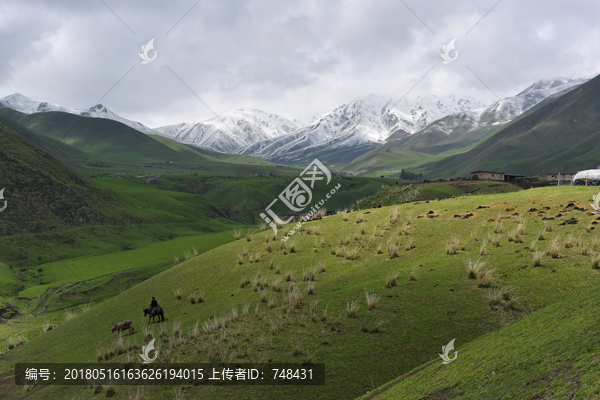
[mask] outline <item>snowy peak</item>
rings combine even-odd
[[[292,132],[299,127],[296,123],[281,116],[254,109],[241,109],[230,111],[202,122],[177,124],[160,127],[154,131],[158,134],[170,138],[179,142],[225,153],[235,153],[242,148],[259,141],[270,139]]]
[[[8,107],[20,112],[28,114],[44,112],[50,112],[54,111],[63,112],[93,118],[101,118],[113,120],[124,124],[145,134],[156,134],[154,130],[138,122],[129,120],[120,116],[101,104],[97,104],[87,109],[74,109],[65,107],[48,102],[39,102],[32,99],[19,93],[16,93],[0,99],[0,106]]]
[[[545,91],[550,90],[554,93],[549,93],[551,94],[556,93],[563,90],[573,86],[581,84],[587,81],[592,78],[571,78],[559,77],[551,79],[543,79],[535,82],[524,90],[515,96],[520,96],[526,94],[538,91]]]

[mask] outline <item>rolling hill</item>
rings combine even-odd
[[[76,316],[65,322],[63,314],[52,315],[52,331],[29,333],[29,339],[0,358],[0,387],[13,398],[63,398],[81,394],[92,396],[93,390],[67,386],[16,388],[10,366],[17,362],[96,362],[106,365],[116,362],[139,362],[139,349],[148,342],[147,335],[157,338],[159,361],[249,363],[266,362],[326,363],[327,381],[325,386],[185,386],[182,390],[186,398],[225,398],[256,399],[303,398],[346,399],[358,397],[433,360],[438,361],[439,348],[457,337],[460,366],[462,348],[482,337],[502,337],[503,327],[514,322],[528,325],[528,332],[541,331],[537,314],[550,307],[600,283],[600,276],[592,267],[594,253],[600,250],[600,243],[593,235],[597,217],[586,211],[588,200],[597,190],[587,187],[549,187],[511,193],[464,197],[351,212],[308,223],[281,246],[285,228],[273,239],[273,231],[249,232],[249,236],[191,258],[91,308],[76,310]],[[167,322],[146,327],[147,321],[139,311],[155,295],[164,309]],[[120,345],[107,328],[122,319],[131,318],[137,330]],[[466,274],[465,261],[479,259],[485,262],[480,283]],[[463,359],[481,361],[482,354],[499,352],[506,342],[496,340]],[[143,389],[145,397],[156,398],[173,395],[171,387]],[[600,375],[593,371],[589,378],[579,383],[582,390],[592,390]],[[568,351],[583,358],[592,348],[574,345]],[[517,377],[516,363],[494,370]],[[117,399],[133,395],[129,388],[116,385]],[[541,358],[560,346],[535,348]],[[556,367],[552,376],[568,379],[569,372]],[[501,381],[488,389],[488,395],[501,393]],[[539,266],[532,267],[532,260],[537,251],[542,253]],[[465,376],[477,378],[471,362]],[[201,295],[204,301],[192,303],[189,298]],[[549,255],[553,246],[558,246],[556,259]],[[484,273],[493,276],[490,282],[483,279]],[[494,290],[504,295],[494,299]],[[536,371],[526,371],[534,379]]]

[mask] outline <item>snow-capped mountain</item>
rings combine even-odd
[[[54,111],[63,112],[93,118],[101,118],[115,120],[141,132],[147,134],[157,134],[154,130],[138,122],[124,118],[110,110],[101,104],[95,105],[87,109],[75,109],[62,106],[48,102],[41,102],[33,100],[19,93],[16,93],[0,99],[0,106],[8,107],[20,112],[28,114]]]
[[[416,137],[418,136],[435,133],[463,135],[472,131],[506,123],[533,107],[550,96],[589,81],[592,77],[575,78],[575,79],[559,77],[559,78],[539,80],[515,96],[502,99],[485,108],[475,109],[447,116],[431,124],[415,135],[415,139],[411,139],[413,144],[417,144]]]
[[[473,99],[456,99],[452,97],[442,99],[432,95],[419,96],[411,100],[405,98],[399,101],[391,98],[371,94],[341,106],[314,120],[304,127],[285,135],[256,142],[239,151],[248,154],[267,159],[276,160],[300,161],[310,154],[327,149],[336,151],[345,148],[354,148],[362,146],[372,146],[384,143],[393,132],[396,137],[412,134],[434,121],[446,115],[465,111],[483,106],[483,104]]]
[[[192,123],[184,123],[160,127],[155,129],[156,133],[179,142],[225,153],[236,153],[241,149],[257,142],[275,138],[294,131],[298,128],[298,121],[291,121],[281,116],[254,109],[241,109],[225,113],[202,122]]]

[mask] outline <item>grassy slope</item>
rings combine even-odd
[[[458,354],[455,362],[445,367],[439,358],[415,374],[405,376],[389,383],[394,387],[377,391],[363,398],[388,399],[422,399],[426,398],[463,399],[513,399],[517,398],[538,399],[570,398],[589,399],[600,397],[598,349],[600,345],[600,338],[597,333],[597,322],[600,318],[600,287],[572,295],[566,300],[549,306],[509,326],[486,335],[470,343],[462,344],[459,337],[456,342]]]
[[[530,268],[531,254],[527,248],[543,225],[541,218],[559,212],[570,200],[585,208],[595,189],[582,187],[537,188],[515,193],[464,197],[434,202],[398,206],[402,217],[390,225],[388,208],[371,210],[363,215],[366,234],[360,235],[356,212],[349,215],[348,222],[340,215],[309,223],[307,227],[320,227],[320,236],[298,232],[293,236],[297,251],[285,256],[275,241],[272,254],[267,253],[264,236],[270,231],[255,234],[251,242],[239,241],[214,249],[168,270],[94,307],[90,311],[11,351],[1,362],[3,372],[8,371],[9,364],[20,361],[77,361],[96,360],[95,346],[112,346],[113,340],[108,329],[116,321],[131,317],[137,327],[145,323],[139,312],[154,295],[165,308],[169,338],[174,321],[181,317],[184,335],[199,321],[200,325],[214,315],[221,315],[248,302],[252,303],[250,315],[212,333],[186,334],[184,341],[169,348],[168,342],[160,342],[162,360],[200,361],[213,359],[243,361],[302,361],[308,354],[327,365],[329,383],[324,387],[186,388],[187,397],[236,398],[354,398],[436,357],[440,347],[456,336],[460,346],[496,329],[507,321],[501,314],[489,308],[483,290],[466,277],[462,257],[479,257],[481,240],[494,225],[499,212],[505,217],[499,247],[489,247],[484,260],[497,269],[496,285],[511,285],[529,308],[536,310],[569,297],[575,292],[595,286],[600,282],[600,276],[589,267],[589,256],[582,255],[575,249],[561,249],[562,259],[543,258],[542,267]],[[278,275],[268,267],[271,258],[282,271],[293,271],[304,294],[303,306],[297,311],[282,313],[283,294],[268,289],[268,297],[274,297],[277,307],[270,309],[250,287],[240,288],[240,278],[255,276],[258,271],[272,282]],[[545,250],[552,236],[566,237],[569,232],[581,235],[588,245],[592,234],[586,230],[593,218],[580,211],[567,211],[565,217],[550,221],[554,229],[537,247]],[[315,296],[306,295],[306,282],[301,281],[302,271],[315,266],[320,261],[326,261],[326,273],[317,274]],[[505,233],[516,228],[514,211],[526,216],[526,232],[522,243],[507,242]],[[339,248],[338,240],[347,236],[350,243],[344,247],[358,250],[358,259],[353,261],[332,255],[330,250]],[[44,388],[33,391],[33,397],[68,396],[79,392],[77,388]],[[466,247],[456,255],[445,255],[446,240],[455,234]],[[244,250],[263,253],[259,262],[238,264],[235,257]],[[375,311],[366,311],[364,290],[378,292],[382,296]],[[347,318],[344,310],[347,301],[353,297],[362,303],[357,318]],[[384,247],[389,237],[399,242],[400,258],[390,259]],[[205,302],[193,305],[185,300],[186,294],[196,290],[205,291]],[[397,270],[400,278],[399,286],[389,289],[384,288],[383,280]],[[397,235],[408,215],[413,216],[409,235]],[[308,303],[319,300],[316,322],[310,320]],[[558,221],[572,217],[582,219],[578,225],[557,226]],[[474,218],[459,220],[451,216],[474,211]],[[380,231],[372,247],[367,241],[376,226]],[[442,215],[435,218],[415,218],[431,210]],[[407,277],[413,267],[417,268],[417,281],[409,281]],[[172,293],[177,288],[182,289],[184,299],[178,301]],[[381,323],[379,332],[361,332],[363,327],[371,328]],[[131,337],[138,346],[144,343],[139,332]],[[532,208],[550,207],[544,213],[527,213]],[[168,388],[157,388],[154,396],[168,395]],[[377,254],[373,247],[383,242],[384,254]],[[406,251],[403,245],[414,239],[416,247]],[[302,355],[292,356],[293,346],[299,346]],[[120,399],[127,394],[125,388],[116,388]],[[324,322],[321,317],[326,308],[328,316]],[[480,205],[492,205],[485,209],[475,209]],[[312,251],[316,237],[318,252]],[[258,303],[258,316],[252,311]]]

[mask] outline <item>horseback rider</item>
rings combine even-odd
[[[152,299],[150,306],[150,310],[148,311],[152,312],[155,307],[158,307],[158,304],[155,298],[153,296]]]

